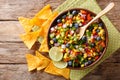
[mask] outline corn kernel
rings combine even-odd
[[[50,43],[53,44],[54,43],[53,40],[50,40]]]
[[[96,56],[96,53],[94,51],[93,56]]]
[[[65,21],[65,19],[62,19],[63,24]]]
[[[70,51],[68,50],[70,49],[66,48],[66,52]]]
[[[101,39],[104,40],[105,40],[105,37],[101,36]]]
[[[84,22],[83,18],[81,21],[82,22]]]
[[[102,28],[103,27],[99,27],[97,28],[101,30]]]
[[[87,53],[84,53],[84,56],[82,57],[87,58]]]
[[[81,64],[81,67],[84,67],[84,64]]]
[[[98,27],[96,26],[94,27],[95,31]]]
[[[90,56],[88,59],[89,60],[91,60]]]
[[[77,15],[76,20],[80,20],[80,19]]]
[[[64,58],[67,58],[68,56],[68,54],[66,52],[64,55]]]

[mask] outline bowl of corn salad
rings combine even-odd
[[[47,38],[47,42],[49,49],[54,48],[52,47],[57,47],[61,52],[62,56],[60,60],[61,61],[66,63],[65,66],[66,67],[73,69],[84,69],[93,65],[97,63],[102,58],[105,53],[107,47],[108,41],[108,32],[106,27],[103,22],[100,18],[91,24],[86,30],[84,34],[80,40],[79,41],[79,37],[80,27],[82,27],[85,25],[96,16],[96,14],[88,10],[80,8],[73,8],[75,9],[70,9],[63,12],[58,15],[52,22],[49,28]],[[54,56],[54,54],[50,53],[53,54],[50,56]],[[54,51],[55,50],[51,51],[54,52]],[[59,57],[59,55],[56,56]]]

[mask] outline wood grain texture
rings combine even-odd
[[[54,9],[63,2],[66,0],[0,0],[0,20],[17,20],[17,19],[19,16],[32,17],[36,14],[34,13],[36,13],[43,7],[48,4],[50,4],[52,7]]]
[[[62,77],[56,76],[49,74],[46,73],[42,71],[38,71],[28,72],[27,69],[27,65],[25,64],[3,64],[1,65],[0,63],[0,79],[3,80],[66,80]]]
[[[19,34],[24,33],[24,31],[22,27],[19,23],[17,19],[20,16],[22,16],[30,18],[34,16],[42,7],[50,3],[53,9],[57,8],[60,4],[64,2],[66,0],[0,0],[0,80],[66,80],[62,77],[54,76],[46,73],[42,71],[27,72],[27,68],[25,56],[26,53],[30,53],[34,52],[32,50],[28,50],[26,46],[24,44],[19,37]],[[120,74],[119,76],[120,70],[120,49],[119,49],[94,70],[83,78],[83,80],[120,80]],[[120,0],[97,0],[102,9],[109,3],[111,2],[115,2],[115,6],[107,15],[112,22],[115,26],[120,33],[120,24],[119,26],[120,20],[120,7],[119,9],[120,4]]]
[[[120,80],[120,74],[119,73],[120,71],[119,66],[120,68],[120,64],[116,63],[112,64],[113,63],[108,63],[104,62],[101,64],[94,70],[85,77],[84,76],[83,80]]]
[[[37,71],[29,72],[28,73],[26,64],[3,64],[1,65],[0,63],[0,79],[5,80],[66,80],[62,77],[56,76],[54,76],[50,74],[48,74],[42,71]],[[118,71],[118,69],[120,66],[120,64],[114,63],[115,64],[109,63],[103,63],[100,65],[94,70],[84,78],[82,79],[85,80],[92,80],[90,79],[95,80],[119,80],[120,78],[119,74],[120,70],[120,68]]]
[[[1,27],[0,32],[0,41],[4,41],[5,43],[5,41],[12,42],[16,42],[14,41],[18,42],[16,41],[20,42],[21,41],[19,37],[20,34],[24,33],[23,27],[22,27],[18,21],[0,21],[0,29]]]

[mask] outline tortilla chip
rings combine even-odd
[[[61,69],[60,69],[54,66],[55,65],[51,62],[48,66],[44,71],[51,74],[56,75],[60,75],[66,78],[67,79],[69,79],[70,71],[71,70],[67,68]]]
[[[33,26],[31,30],[34,31],[32,32],[39,30],[41,28],[38,26],[34,26],[34,28]]]
[[[36,26],[40,26],[39,27],[48,19],[40,19],[37,17],[35,17],[31,19],[31,23]]]
[[[42,52],[48,52],[49,51],[47,43],[47,36],[48,30],[52,21],[58,14],[58,12],[54,12],[53,15],[52,14],[46,22],[43,22],[45,23],[41,26],[39,36],[42,36],[44,38],[41,44],[39,51]]]
[[[48,19],[48,18],[52,13],[50,5],[47,5],[34,16],[37,17],[40,19]]]
[[[43,26],[41,26],[39,35],[44,38],[45,34],[43,33],[45,33],[44,29],[45,30]],[[46,30],[48,30],[47,28]]]
[[[54,66],[54,64],[52,62],[52,64],[54,67],[54,69],[57,73],[61,75],[67,79],[69,79],[70,71],[70,69],[66,68],[61,69]]]
[[[42,60],[41,60],[37,57],[30,54],[26,54],[26,58],[28,66],[28,71],[31,71],[35,69],[42,64],[43,64]]]
[[[40,36],[42,36],[44,38],[41,44],[39,51],[42,52],[48,52],[49,51],[47,43],[47,33],[49,28],[52,21],[58,14],[58,12],[54,12],[48,19],[46,22],[44,22],[40,29],[39,37]]]
[[[41,43],[43,43],[41,42],[45,39],[41,36],[38,37],[38,42]]]
[[[45,21],[41,27],[40,34],[40,36],[46,37],[48,32],[48,30],[50,26],[51,23],[58,14],[58,12],[54,12],[48,19],[46,22]]]
[[[67,79],[69,79],[70,75],[70,69],[67,68],[61,69],[55,67],[55,71],[59,74],[66,78]]]
[[[36,52],[36,56],[40,58],[38,59],[41,59],[43,62],[43,64],[37,67],[37,70],[40,70],[46,68],[50,62],[50,60],[41,54],[37,51]]]
[[[44,38],[39,49],[40,52],[48,52],[49,51],[47,43],[47,38]]]
[[[52,15],[52,11],[51,10],[50,5],[48,5],[46,6],[35,15],[36,16],[31,19],[26,18],[22,17],[19,17],[18,19],[21,24],[23,27],[25,31],[26,32],[30,32],[32,28],[34,25],[39,26],[40,26],[47,20],[50,15]]]
[[[43,63],[43,64],[37,67],[37,70],[41,70],[47,67],[49,63],[46,59],[42,59]]]
[[[40,58],[41,59],[45,59],[49,61],[51,60],[41,54],[40,52],[36,51],[36,56]]]
[[[50,62],[50,64],[46,67],[44,71],[47,73],[59,76],[61,75],[55,71],[54,66],[52,62]]]
[[[34,32],[30,32],[25,34],[21,34],[20,37],[23,41],[24,43],[28,48],[29,49],[31,49],[34,44],[36,41],[39,35],[39,30],[38,30]]]
[[[23,27],[25,31],[26,32],[30,32],[33,26],[33,23],[31,23],[31,19],[26,18],[22,17],[19,17],[18,19],[20,23]]]

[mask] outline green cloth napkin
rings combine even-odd
[[[71,70],[70,75],[70,79],[73,80],[80,80],[92,70],[107,58],[114,52],[119,48],[120,48],[120,34],[116,29],[109,19],[105,16],[102,16],[101,18],[104,22],[107,27],[109,38],[108,47],[106,52],[102,59],[95,65],[87,69],[81,70]],[[84,8],[94,12],[95,13],[99,13],[101,10],[99,6],[96,1],[97,0],[66,0],[63,4],[58,7],[55,11],[61,12],[67,9],[72,8]]]

